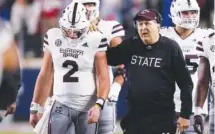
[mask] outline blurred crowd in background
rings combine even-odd
[[[26,59],[29,58],[38,58],[42,57],[42,46],[43,36],[46,31],[51,28],[58,26],[58,20],[61,14],[62,9],[69,3],[72,1],[70,0],[6,0],[0,12],[1,17],[6,20],[10,21],[12,27],[14,31],[16,40],[21,53],[22,57]],[[132,19],[135,13],[142,9],[147,8],[152,8],[158,10],[161,14],[165,14],[163,10],[169,10],[164,7],[165,1],[171,1],[169,0],[101,0],[100,11],[100,17],[106,20],[111,20],[115,19],[122,23],[126,31],[126,37],[130,36],[134,33]],[[201,9],[201,19],[200,26],[205,27],[212,27],[214,6],[214,0],[197,0]]]

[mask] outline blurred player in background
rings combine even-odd
[[[198,73],[197,91],[196,94],[196,101],[195,107],[196,105],[195,117],[194,119],[195,125],[194,127],[198,133],[203,133],[204,127],[203,120],[201,116],[203,106],[206,101],[207,95],[210,89],[210,101],[209,120],[209,129],[208,133],[210,134],[214,134],[214,119],[215,121],[214,113],[215,113],[214,109],[215,85],[215,35],[214,31],[206,37],[201,41],[198,42],[197,50],[198,50],[200,61]],[[211,79],[211,83],[210,86],[212,87],[209,87],[209,82]],[[200,130],[199,128],[200,125]]]
[[[106,48],[107,50],[107,39],[99,32],[89,32],[89,21],[87,20],[85,7],[80,3],[74,1],[65,8],[59,21],[60,28],[53,28],[48,30],[44,38],[44,52],[43,63],[36,84],[33,98],[30,110],[31,111],[30,118],[30,123],[34,128],[40,118],[39,115],[43,109],[44,103],[49,94],[52,76],[54,72],[53,95],[54,101],[50,113],[49,119],[44,121],[48,122],[49,132],[52,134],[64,134],[70,130],[71,130],[77,134],[92,134],[96,133],[96,122],[98,121],[100,114],[100,110],[102,110],[110,88],[109,73],[105,53]],[[41,126],[45,126],[43,122]],[[42,118],[45,118],[44,114]],[[98,89],[96,88],[98,84]]]
[[[2,81],[0,87],[0,100],[1,104],[0,105],[1,109],[7,109],[7,111],[6,115],[15,113],[16,107],[16,98],[18,94],[19,90],[21,86],[21,73],[20,66],[18,65],[16,70],[12,71],[5,69],[3,71],[2,77]]]
[[[111,85],[110,92],[108,96],[108,100],[105,105],[103,111],[102,109],[101,115],[99,119],[98,130],[98,134],[111,134],[115,133],[116,124],[116,104],[121,88],[121,87],[124,82],[125,70],[120,67],[116,68],[114,75],[113,74],[112,67],[109,67],[109,72]],[[87,11],[87,16],[91,23],[90,31],[99,31],[106,37],[108,41],[109,47],[114,47],[121,43],[122,39],[123,36],[124,38],[125,32],[123,28],[123,27],[119,22],[115,20],[109,21],[104,20],[99,18],[99,12],[100,14],[99,8],[100,4],[100,0],[80,0],[81,3],[86,7]]]
[[[197,71],[199,64],[199,59],[197,55],[196,46],[196,41],[211,33],[212,29],[205,29],[197,28],[199,24],[200,14],[200,9],[198,4],[196,0],[174,0],[171,5],[170,10],[172,20],[175,25],[175,27],[169,27],[161,29],[160,32],[163,36],[166,36],[178,42],[182,50],[190,73],[195,86],[194,85],[193,96],[193,103],[194,101],[196,91],[197,75]],[[176,107],[176,111],[178,116],[180,115],[181,103],[180,98],[184,97],[182,96],[181,95],[179,89],[177,85],[175,94],[174,99]],[[191,118],[191,124],[189,128],[185,130],[185,134],[194,134],[196,133],[193,127],[193,115]],[[205,103],[201,114],[205,116],[206,115],[208,114],[207,103]],[[193,113],[195,112],[195,108],[193,106]]]
[[[3,75],[3,71],[10,73],[14,73],[17,69],[19,65],[17,49],[16,44],[14,40],[14,36],[12,31],[8,23],[0,19],[0,42],[1,40],[0,47],[0,85],[2,82],[2,77],[4,77],[5,80],[6,78],[6,74]],[[13,112],[14,110],[11,111],[9,107],[16,100],[17,90],[14,90],[14,88],[9,88],[5,86],[1,86],[0,91],[0,122],[2,119],[7,113],[7,110],[9,110],[8,112],[9,113]],[[0,3],[0,8],[4,1],[1,0]],[[11,77],[11,75],[7,75],[7,76]],[[6,82],[2,83],[5,84],[5,83]],[[13,85],[13,83],[10,84]]]

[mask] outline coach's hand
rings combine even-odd
[[[189,127],[190,121],[187,119],[180,117],[179,118],[177,122],[178,124],[178,126],[177,126],[180,132],[183,132],[185,128],[186,129]]]
[[[202,115],[195,115],[194,118],[194,126],[193,124],[194,129],[197,134],[203,134],[204,130],[204,125],[203,120],[201,116]]]
[[[98,122],[99,116],[100,118],[100,112],[101,110],[100,105],[99,107],[96,103],[89,111],[88,116],[88,123],[91,124],[89,123],[94,123]]]
[[[29,122],[33,128],[35,127],[41,117],[41,115],[35,114],[30,113],[30,117]]]

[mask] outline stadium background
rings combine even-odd
[[[22,86],[19,92],[17,103],[17,108],[15,114],[7,117],[0,125],[0,134],[32,134],[32,128],[27,123],[29,115],[29,107],[31,102],[35,81],[38,74],[41,65],[42,49],[42,39],[44,34],[46,30],[57,25],[61,10],[72,0],[6,0],[5,3],[1,9],[0,12],[1,17],[8,21],[10,21],[15,34],[15,38],[17,42],[19,50],[22,72]],[[134,34],[132,18],[139,10],[146,8],[152,8],[158,10],[162,14],[163,18],[162,25],[165,26],[171,26],[172,24],[169,14],[170,5],[172,0],[101,0],[100,9],[100,16],[107,20],[111,20],[115,19],[119,21],[124,27],[126,31],[126,38]],[[200,26],[209,28],[213,26],[212,24],[214,8],[214,0],[198,0],[201,10],[201,17]],[[127,86],[124,83],[123,89],[120,94],[119,100],[117,103],[117,114],[119,119],[125,115],[126,111],[126,106],[125,102]],[[117,134],[120,134],[120,130],[118,125]]]

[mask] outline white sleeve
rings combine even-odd
[[[198,54],[198,56],[203,56],[207,58],[209,58],[209,51],[211,51],[210,48],[211,50],[210,46],[214,44],[214,38],[213,40],[214,32],[213,32],[209,34],[208,37],[203,38],[201,42],[200,40],[197,44],[197,47],[196,47]]]
[[[206,53],[203,47],[203,41],[198,41],[197,44],[196,48],[197,52],[197,54],[200,58],[202,56],[207,57]]]
[[[49,29],[44,36],[43,43],[43,52],[45,49],[48,50],[50,52],[51,52],[49,42],[49,38],[51,38],[47,35],[49,35],[48,32],[49,34]]]
[[[108,46],[108,43],[107,38],[105,38],[103,37],[100,42],[99,47],[98,45],[98,50],[96,51],[106,51]]]
[[[6,51],[6,49],[10,47],[11,46],[14,39],[14,37],[11,29],[9,25],[10,24],[7,24],[3,22],[1,22],[2,24],[0,24],[1,25],[3,25],[0,27],[2,27],[0,31],[0,42],[1,40],[0,48],[0,52],[2,53]]]
[[[111,34],[111,39],[115,38],[116,37],[120,37],[125,36],[125,31],[123,27],[118,21],[115,21],[114,20],[112,29]]]

